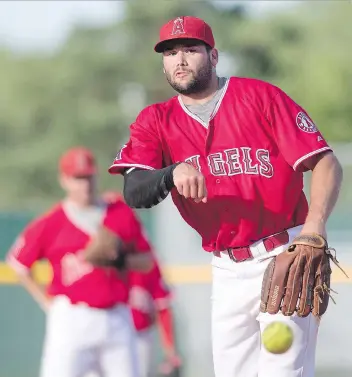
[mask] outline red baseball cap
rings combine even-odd
[[[75,147],[65,152],[61,157],[59,163],[59,169],[61,173],[70,176],[74,177],[85,176],[90,176],[96,174],[96,164],[94,156],[92,152],[88,149],[84,147]]]
[[[164,48],[165,42],[176,39],[193,39],[201,41],[208,45],[214,49],[215,43],[211,27],[203,20],[192,16],[182,16],[171,20],[162,26],[159,33],[159,42],[155,45],[154,50],[159,53],[163,52]]]

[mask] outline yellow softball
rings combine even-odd
[[[262,334],[262,342],[267,351],[274,354],[281,354],[286,352],[291,346],[293,342],[293,332],[290,326],[283,322],[276,321],[269,324],[264,330]]]

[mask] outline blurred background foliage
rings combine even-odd
[[[2,178],[0,189],[0,208],[36,210],[58,199],[61,194],[56,181],[58,159],[63,150],[74,145],[87,145],[96,152],[101,168],[101,188],[121,188],[121,179],[109,176],[106,171],[118,148],[127,138],[129,125],[143,107],[151,103],[164,100],[174,95],[163,76],[160,56],[152,51],[158,36],[158,29],[164,22],[178,15],[195,15],[203,18],[212,25],[220,56],[219,73],[227,76],[234,75],[260,78],[278,85],[307,110],[330,143],[352,141],[352,52],[352,6],[347,2],[321,2],[318,7],[312,2],[303,3],[286,12],[269,14],[264,17],[252,17],[243,6],[220,8],[210,1],[128,0],[125,5],[125,16],[121,21],[98,28],[77,25],[60,49],[51,54],[17,54],[4,49],[0,50],[0,171]]]

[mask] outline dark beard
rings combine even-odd
[[[185,86],[180,85],[175,82],[171,79],[170,75],[166,74],[166,78],[170,85],[174,90],[180,94],[184,95],[188,95],[200,93],[206,90],[209,86],[211,81],[212,75],[212,67],[211,63],[209,59],[206,65],[202,67],[194,78]]]

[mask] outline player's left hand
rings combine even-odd
[[[344,272],[340,266],[334,254],[324,238],[317,234],[301,234],[294,239],[289,247],[283,252],[272,259],[265,271],[262,286],[260,311],[275,314],[279,312],[286,316],[291,316],[296,312],[299,317],[306,317],[311,313],[315,316],[320,317],[326,312],[331,294],[330,281],[332,272],[330,262],[331,261]]]

